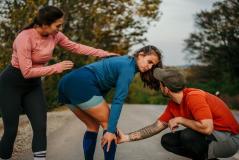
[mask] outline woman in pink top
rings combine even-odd
[[[47,107],[42,88],[41,79],[40,77],[60,73],[73,67],[73,62],[68,60],[57,63],[53,65],[46,66],[45,64],[52,58],[52,53],[56,45],[58,44],[64,48],[78,54],[92,55],[101,57],[115,55],[114,53],[110,53],[102,50],[90,47],[70,41],[64,34],[59,31],[59,29],[62,25],[64,21],[63,17],[64,15],[60,9],[52,6],[47,6],[40,9],[33,22],[22,30],[15,39],[13,45],[13,52],[11,61],[11,65],[6,68],[0,75],[0,109],[1,109],[4,126],[4,133],[0,142],[0,158],[5,159],[9,159],[12,155],[13,147],[17,132],[20,113],[23,109],[31,122],[33,133],[32,151],[34,152],[34,160],[44,160],[46,156],[46,115]]]

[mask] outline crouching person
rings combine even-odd
[[[164,148],[168,151],[195,160],[205,160],[210,159],[225,158],[233,156],[239,150],[239,126],[234,116],[225,103],[219,98],[205,91],[194,88],[186,88],[183,74],[182,74],[176,70],[168,69],[162,69],[156,68],[154,71],[154,77],[159,80],[161,90],[163,95],[170,98],[166,108],[162,115],[161,114],[155,123],[133,132],[126,134],[120,131],[120,135],[118,139],[118,143],[135,141],[148,138],[159,133],[166,128],[170,128],[171,132],[162,136],[161,143]],[[175,130],[180,125],[185,126],[185,129],[179,130]]]

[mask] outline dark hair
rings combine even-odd
[[[140,71],[140,75],[142,82],[143,80],[144,86],[145,87],[147,87],[151,89],[158,90],[159,90],[160,86],[160,84],[158,80],[154,78],[153,74],[153,70],[157,67],[158,68],[162,68],[162,56],[161,52],[157,47],[150,45],[143,47],[135,52],[134,57],[137,58],[141,52],[142,53],[145,55],[149,55],[154,54],[158,57],[159,61],[159,63],[155,65],[149,70],[145,72],[141,73]]]
[[[168,80],[169,82],[167,83],[166,84],[167,80],[167,78],[164,83],[164,81],[160,81],[160,83],[161,83],[163,87],[167,87],[171,91],[175,93],[177,93],[183,90],[186,86],[185,81],[182,83],[177,85],[171,84],[170,83],[170,80]],[[180,83],[181,80],[179,79],[175,79],[174,77],[173,82],[171,79],[171,83],[176,82],[176,81]],[[171,76],[170,78],[172,78]]]
[[[169,90],[175,93],[177,93],[181,91],[186,87],[185,84],[179,87],[175,87],[173,86],[167,85],[162,81],[160,81],[163,87],[168,87],[166,88],[171,89]]]
[[[178,88],[169,86],[168,88],[172,91],[172,92],[177,93],[183,90],[186,86],[184,85]]]
[[[31,23],[22,29],[21,31],[32,28],[36,25],[40,26],[45,25],[50,25],[56,21],[58,19],[62,18],[64,15],[63,11],[56,7],[52,6],[46,6],[39,9],[39,10],[36,17],[33,19],[32,23]]]

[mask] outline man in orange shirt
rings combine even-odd
[[[162,136],[161,143],[165,149],[176,154],[196,160],[203,160],[230,157],[232,156],[239,150],[239,126],[236,120],[226,104],[219,98],[209,93],[199,89],[185,87],[185,80],[183,75],[178,71],[170,69],[162,69],[156,68],[154,71],[154,77],[159,80],[161,90],[163,95],[170,98],[169,102],[163,114],[159,117],[155,123],[138,130],[125,135],[120,130],[120,135],[118,139],[118,143],[135,141],[151,137],[156,134],[169,127],[172,132]],[[178,131],[175,130],[180,124],[186,128]]]

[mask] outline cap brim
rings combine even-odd
[[[164,70],[164,69],[159,68],[155,68],[153,72],[153,75],[157,80],[162,81],[163,80]]]

